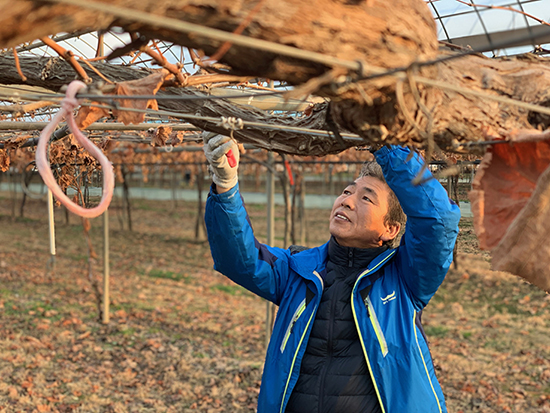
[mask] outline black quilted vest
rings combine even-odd
[[[324,282],[324,290],[301,365],[299,378],[288,402],[285,413],[380,413],[381,409],[364,356],[353,317],[351,306],[351,293],[357,277],[375,257],[384,251],[386,247],[366,249],[349,248],[338,245],[332,238],[329,243],[329,253]]]

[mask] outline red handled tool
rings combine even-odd
[[[237,166],[237,161],[234,154],[232,150],[230,149],[226,154],[228,161],[230,167],[233,168]],[[217,134],[215,133],[210,132],[205,134],[204,139],[205,144],[210,138],[217,136]]]
[[[294,180],[291,168],[289,161],[285,159],[284,164],[286,168],[288,174],[290,186],[294,186]]]
[[[226,155],[228,160],[229,166],[232,168],[236,167],[237,163],[237,161],[234,154],[233,155],[233,151],[230,149],[227,153]]]

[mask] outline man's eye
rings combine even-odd
[[[347,195],[351,194],[351,191],[350,191],[346,189],[343,191],[344,196],[345,195]]]
[[[363,196],[363,200],[365,200],[371,202],[371,199],[367,196]]]

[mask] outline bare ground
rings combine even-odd
[[[98,321],[97,302],[88,275],[88,254],[80,220],[72,216],[68,225],[60,208],[56,212],[58,253],[54,271],[48,271],[48,234],[45,202],[28,202],[24,218],[12,218],[9,194],[0,195],[0,412],[251,412],[255,410],[264,353],[266,303],[213,271],[208,244],[194,241],[195,203],[133,202],[134,232],[121,228],[120,210],[115,206],[111,212],[111,322],[105,326]],[[463,220],[459,242],[458,268],[452,270],[424,313],[424,323],[450,412],[550,412],[550,298],[545,293],[508,274],[489,271],[489,255],[479,252],[470,220]],[[314,246],[326,241],[328,211],[308,210],[307,245]],[[92,222],[91,237],[99,258],[92,265],[94,279],[100,281],[102,234],[100,218]],[[249,209],[259,240],[265,239],[264,207],[252,205]],[[282,232],[283,219],[277,216],[277,234]]]

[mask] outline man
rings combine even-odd
[[[375,153],[377,163],[366,163],[360,177],[346,188],[335,202],[330,217],[330,240],[325,245],[295,253],[261,244],[255,238],[238,187],[237,168],[230,168],[226,155],[230,149],[238,160],[238,150],[234,141],[226,137],[217,136],[206,141],[204,150],[213,174],[213,183],[206,207],[206,226],[216,269],[247,289],[280,306],[267,352],[258,404],[258,413],[355,412],[374,413],[447,412],[442,391],[436,378],[426,339],[420,324],[420,314],[440,285],[452,261],[452,253],[458,232],[459,208],[448,199],[445,189],[426,171],[422,185],[415,186],[411,182],[421,169],[422,161],[415,155],[409,160],[409,150],[398,147],[384,147]],[[401,229],[403,215],[399,202],[407,216],[406,230],[397,249],[389,248]]]

